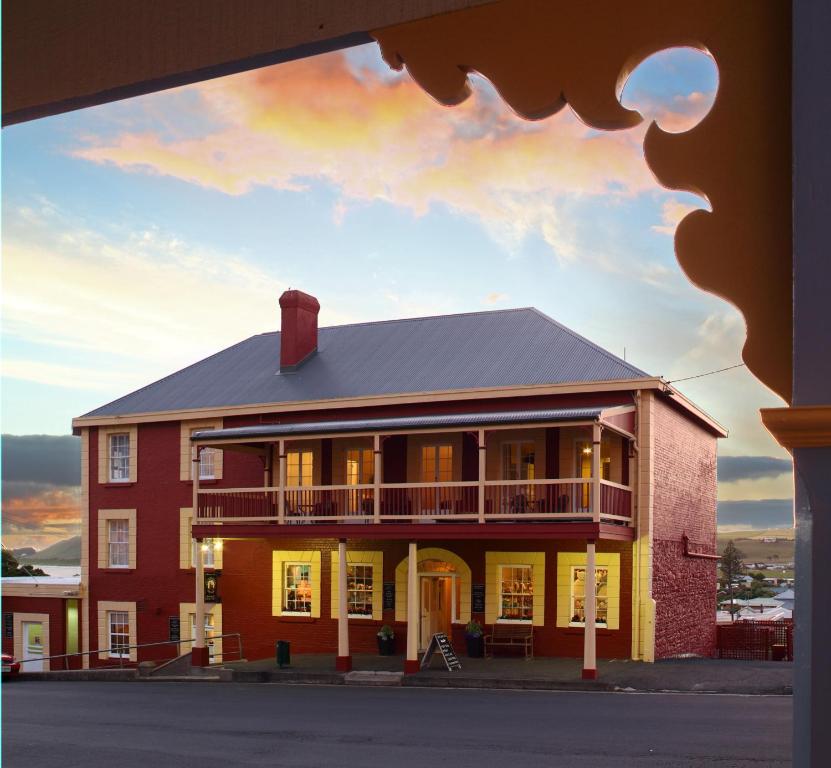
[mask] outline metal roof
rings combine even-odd
[[[280,437],[334,433],[375,432],[395,431],[405,429],[439,429],[524,423],[576,421],[591,421],[599,418],[604,410],[615,406],[604,407],[536,410],[481,413],[422,415],[400,417],[273,424],[198,431],[190,439],[196,442],[222,440],[241,440],[253,438]]]
[[[321,328],[318,335],[318,353],[309,358],[295,373],[279,373],[280,333],[274,332],[254,336],[143,388],[85,414],[89,418],[205,408],[307,401],[478,388],[586,382],[642,378],[648,374],[620,359],[533,308],[517,309],[376,322]]]

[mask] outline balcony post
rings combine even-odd
[[[478,432],[478,521],[480,524],[485,522],[485,496],[486,488],[485,484],[486,476],[486,443],[485,430],[481,428]]]
[[[602,428],[598,423],[594,423],[592,427],[592,494],[592,520],[595,524],[600,522],[601,502],[601,446]]]
[[[419,668],[418,653],[419,601],[417,567],[417,542],[409,541],[408,561],[407,616],[407,648],[404,672],[408,674],[418,672]]]
[[[587,551],[585,575],[584,604],[584,615],[585,619],[584,634],[584,653],[582,679],[596,679],[597,675],[596,664],[596,579],[595,542],[592,538],[587,543]]]
[[[209,656],[205,641],[204,562],[204,556],[202,550],[202,538],[196,538],[194,550],[195,596],[195,635],[191,653],[191,660],[192,666],[203,667],[209,665]],[[191,520],[192,524],[198,521],[198,503],[200,468],[201,463],[199,446],[193,444],[192,453],[192,492],[193,504]]]
[[[279,461],[278,518],[278,523],[282,525],[285,521],[285,496],[286,474],[286,463],[285,440],[280,438],[278,445]]]
[[[380,510],[381,504],[380,493],[382,466],[382,459],[380,435],[375,434],[373,443],[374,459],[374,474],[373,503],[374,523],[380,523]]]
[[[347,572],[347,560],[346,539],[340,539],[338,545],[338,653],[336,661],[336,671],[349,672],[352,668],[352,661],[349,648],[348,621],[348,595]]]

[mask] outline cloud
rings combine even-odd
[[[718,460],[718,478],[720,483],[728,483],[743,480],[752,480],[766,478],[773,478],[793,471],[793,464],[791,460],[764,456],[720,456]]]
[[[674,236],[678,223],[687,215],[693,211],[702,208],[702,206],[683,202],[671,197],[663,203],[661,213],[662,225],[654,225],[650,228],[656,232],[670,236]]]
[[[793,500],[787,499],[780,499],[718,501],[718,526],[742,526],[759,529],[785,527],[793,527]]]
[[[80,438],[69,435],[63,436],[35,435],[2,435],[2,467],[4,491],[7,484],[13,483],[26,484],[38,484],[48,486],[80,486]]]
[[[209,82],[186,90],[197,98],[204,117],[198,124],[215,126],[198,135],[124,131],[109,139],[98,139],[74,152],[77,157],[135,172],[165,175],[231,195],[241,195],[258,186],[301,191],[314,179],[334,185],[340,198],[332,214],[338,222],[350,203],[383,200],[422,216],[433,206],[445,206],[456,213],[477,219],[498,243],[511,252],[531,231],[540,233],[562,263],[573,263],[578,252],[573,225],[559,208],[562,198],[631,197],[656,187],[642,155],[642,128],[620,132],[589,131],[569,110],[546,122],[528,123],[512,115],[489,85],[479,78],[476,96],[453,110],[437,107],[409,78],[383,76],[371,69],[351,70],[345,57],[334,53]]]
[[[3,540],[5,545],[11,548],[23,546],[32,546],[39,549],[66,538],[76,535],[80,532],[80,488],[52,488],[30,497],[3,499]]]
[[[491,305],[507,301],[508,297],[507,294],[500,292],[491,292],[485,297],[484,302]]]

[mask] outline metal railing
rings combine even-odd
[[[125,661],[129,664],[137,664],[139,660],[131,661],[129,652],[143,648],[176,645],[191,644],[195,642],[194,638],[186,639],[161,641],[131,645],[119,645],[90,651],[44,656],[34,659],[18,660],[21,666],[21,672],[25,671],[22,667],[29,662],[47,662],[57,659],[64,659],[64,670],[70,670],[69,663],[70,658],[107,654],[107,660],[114,662],[118,661],[118,668],[124,668]],[[240,633],[226,633],[221,635],[206,636],[206,643],[216,640],[223,640],[227,638],[237,638],[237,660],[244,658]],[[179,653],[167,659],[153,659],[153,661],[170,661],[183,654]],[[226,655],[223,647],[223,652],[214,656],[214,659],[221,657],[224,663]],[[114,663],[106,668],[116,668]],[[127,656],[123,655],[126,650]]]

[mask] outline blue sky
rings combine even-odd
[[[661,189],[647,170],[640,147],[644,128],[601,134],[582,126],[567,109],[546,121],[530,124],[513,116],[486,81],[476,78],[474,98],[453,110],[437,106],[403,74],[389,72],[373,45],[7,128],[3,132],[3,433],[66,435],[72,418],[249,335],[278,328],[278,295],[290,285],[318,296],[323,324],[533,305],[629,361],[672,380],[739,363],[745,326],[731,306],[692,287],[681,273],[673,254],[672,233],[679,216],[707,204],[691,195]],[[653,56],[631,76],[621,100],[671,131],[688,128],[703,117],[717,90],[716,66],[702,53],[680,50]],[[679,385],[680,389],[732,431],[720,453],[738,457],[786,457],[758,422],[758,408],[779,402],[743,368]],[[792,495],[790,474],[779,469],[721,483],[720,497],[732,500],[784,499]]]

